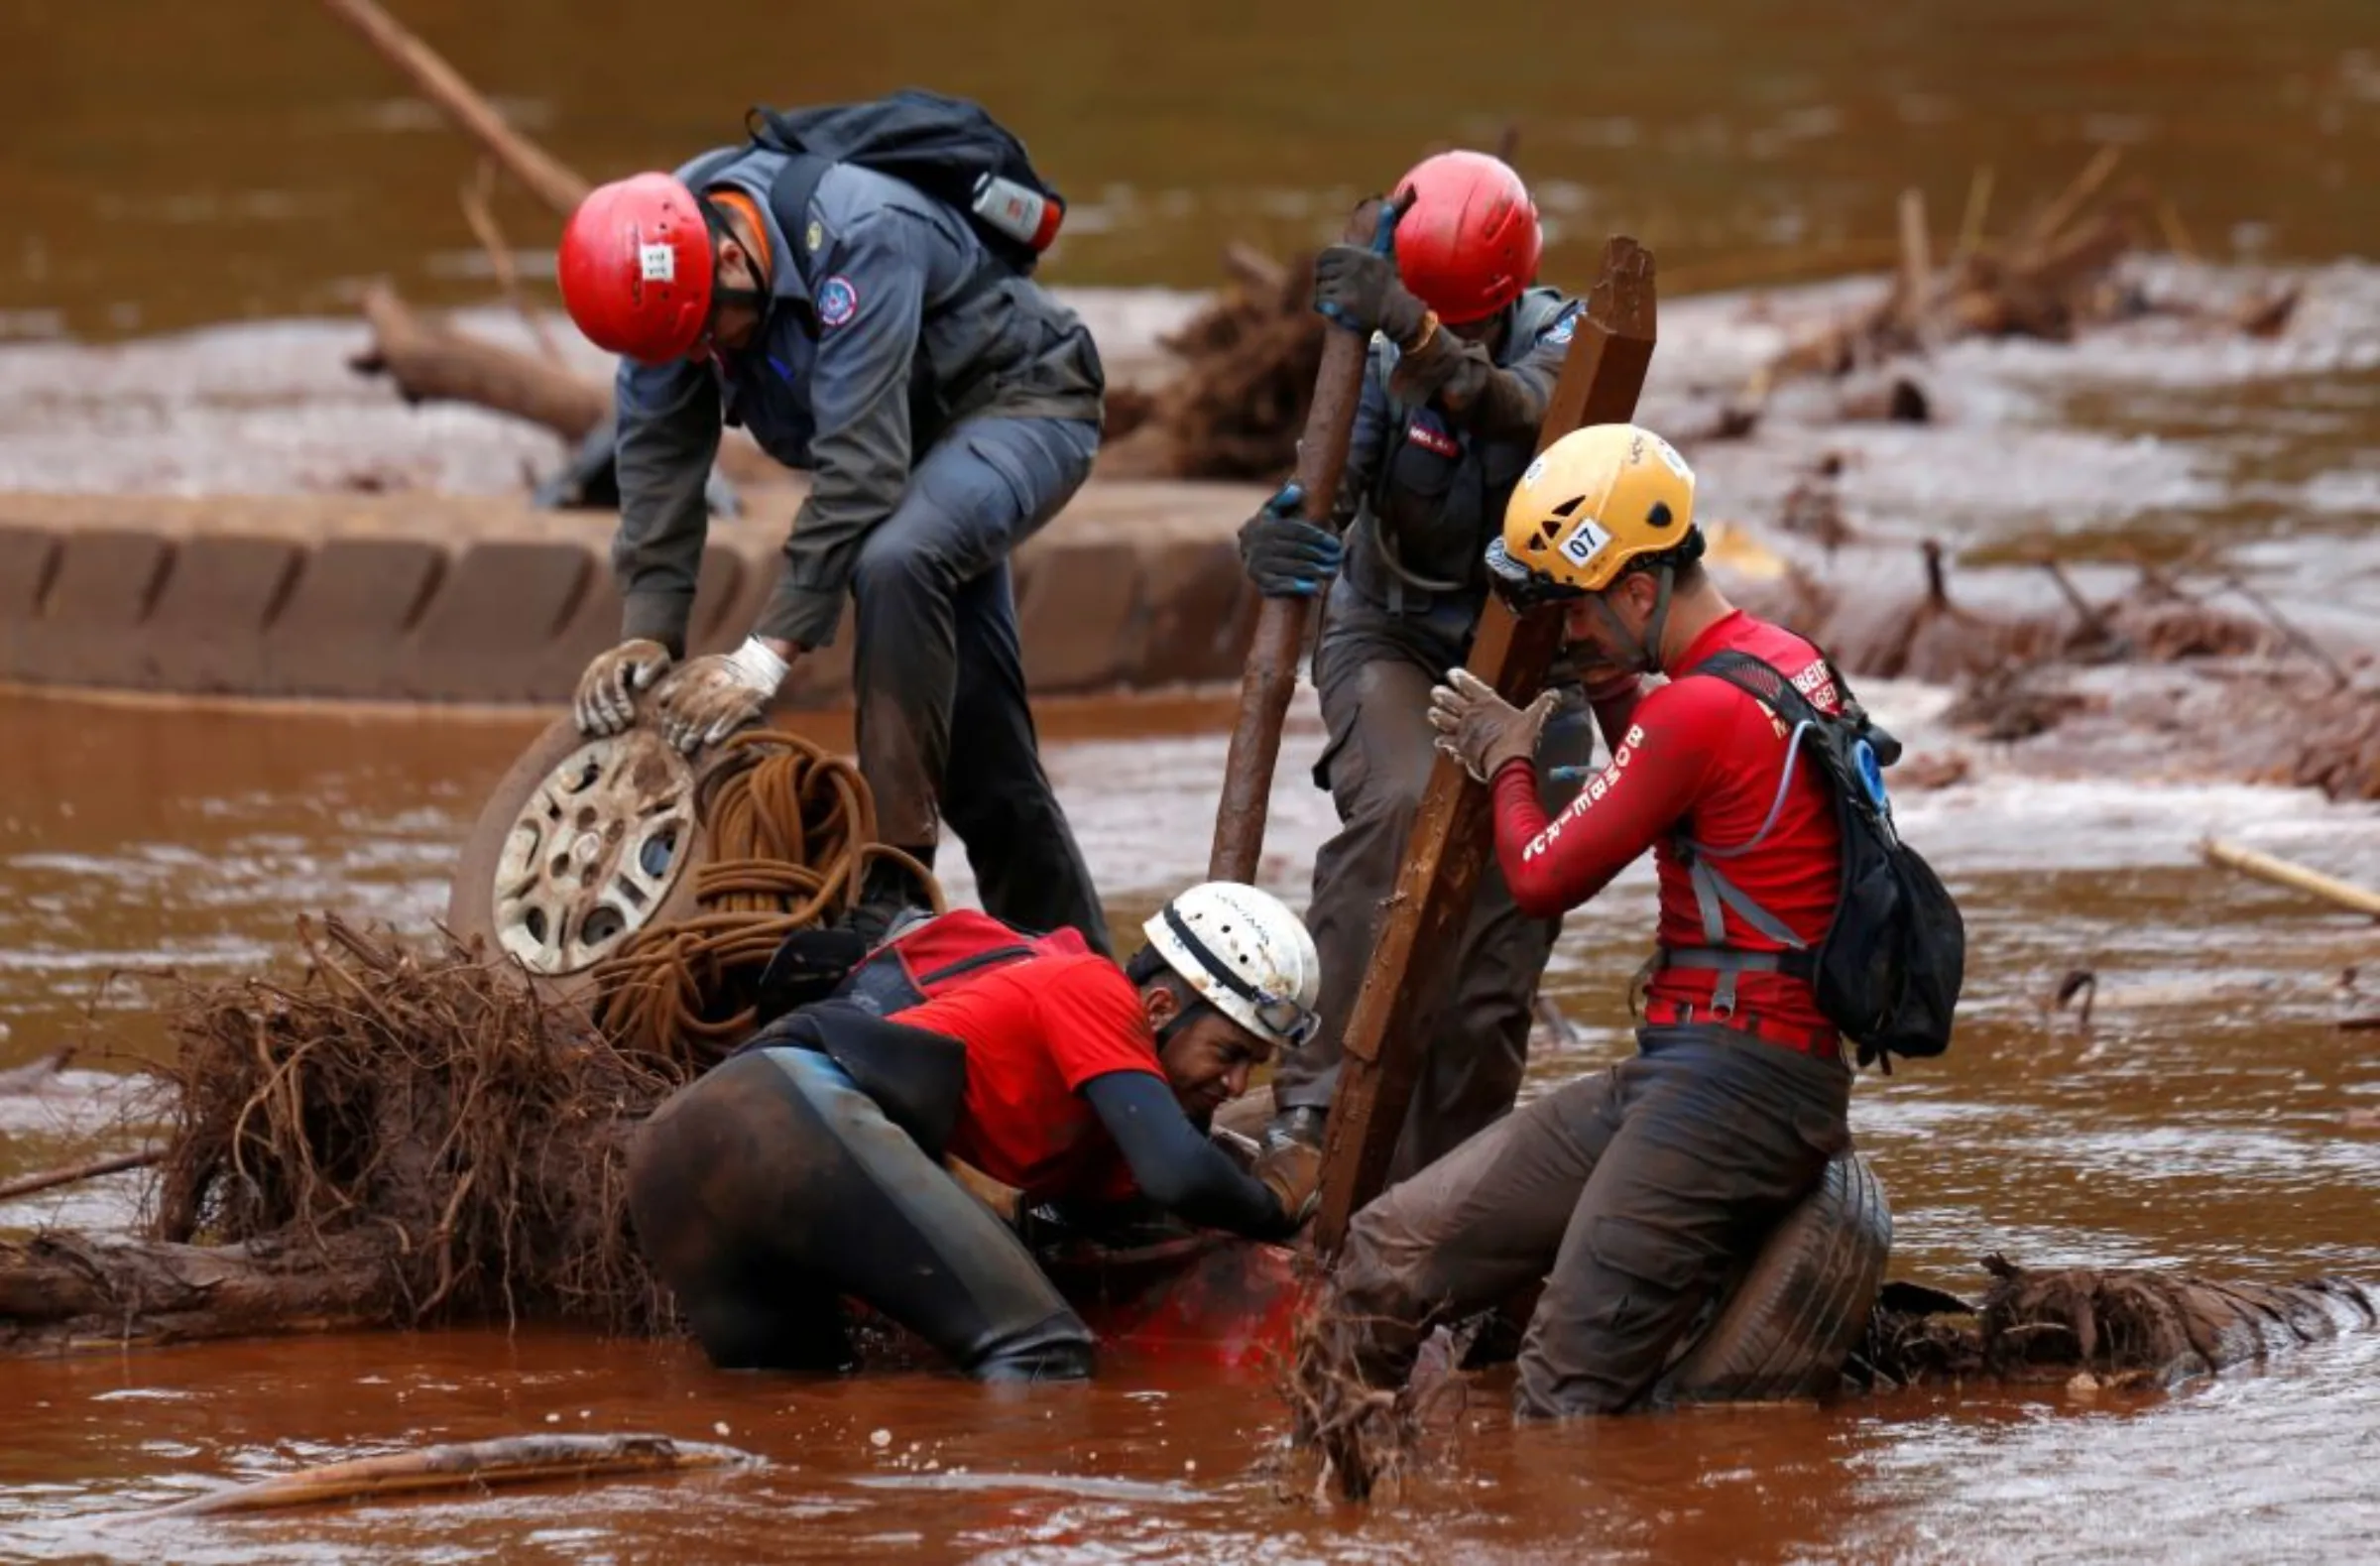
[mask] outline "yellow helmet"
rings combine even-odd
[[[1578,429],[1549,445],[1522,475],[1506,506],[1501,536],[1488,546],[1488,565],[1498,589],[1515,602],[1541,601],[1603,591],[1617,579],[1634,559],[1676,548],[1694,536],[1695,474],[1682,457],[1660,436],[1633,424],[1599,424]]]

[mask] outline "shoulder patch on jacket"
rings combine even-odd
[[[847,323],[857,315],[859,299],[856,289],[849,279],[840,275],[828,277],[819,287],[815,303],[822,327],[833,328]]]

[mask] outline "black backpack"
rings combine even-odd
[[[987,176],[1012,183],[1054,207],[1053,218],[1063,219],[1063,196],[1032,168],[1022,143],[976,102],[905,87],[876,100],[784,110],[754,107],[745,120],[752,144],[791,156],[771,190],[771,204],[790,234],[798,235],[812,194],[829,165],[845,162],[895,178],[964,214],[992,253],[1020,275],[1031,275],[1056,228],[1054,221],[1041,224],[1038,245],[1000,226],[990,213],[1003,208],[995,201],[978,202],[978,185]]]
[[[1782,971],[1812,983],[1821,1012],[1856,1045],[1859,1065],[1880,1062],[1888,1075],[1892,1056],[1933,1057],[1948,1049],[1964,971],[1964,921],[1955,902],[1927,862],[1898,836],[1881,771],[1900,757],[1900,742],[1873,723],[1830,659],[1825,664],[1841,695],[1841,714],[1823,713],[1775,667],[1748,654],[1729,650],[1687,671],[1722,678],[1754,697],[1789,728],[1786,779],[1799,755],[1815,761],[1835,800],[1842,841],[1842,877],[1838,903],[1829,927],[1814,949],[1720,874],[1714,864],[1756,848],[1774,824],[1776,809],[1750,841],[1723,851],[1679,837],[1702,913],[1707,945],[1664,952],[1671,965],[1718,971],[1715,1007],[1731,1009],[1736,972]],[[1723,906],[1789,949],[1780,953],[1749,952],[1724,945]]]

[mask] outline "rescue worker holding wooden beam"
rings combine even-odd
[[[1432,763],[1427,694],[1446,668],[1464,662],[1488,588],[1482,557],[1512,488],[1532,458],[1548,397],[1574,333],[1580,302],[1555,289],[1534,286],[1542,243],[1537,213],[1519,177],[1497,158],[1456,151],[1425,159],[1397,184],[1393,258],[1349,242],[1323,250],[1315,265],[1315,307],[1338,322],[1374,335],[1332,528],[1301,519],[1302,493],[1287,487],[1241,531],[1248,572],[1265,596],[1329,595],[1313,670],[1330,739],[1314,781],[1331,791],[1342,827],[1318,852],[1309,917],[1322,958],[1321,1027],[1313,1045],[1284,1062],[1274,1082],[1276,1112],[1262,1139],[1264,1166],[1315,1176],[1345,1029]],[[1560,921],[1521,910],[1493,871],[1484,878],[1460,956],[1461,979],[1429,1032],[1435,1041],[1396,1160],[1401,1173],[1423,1166],[1510,1109],[1521,1082],[1535,991]],[[1565,727],[1556,743],[1586,746],[1584,722]]]
[[[1692,469],[1659,435],[1619,423],[1585,427],[1552,444],[1516,487],[1488,562],[1498,591],[1517,609],[1561,605],[1570,642],[1591,652],[1587,692],[1613,759],[1569,807],[1550,818],[1539,801],[1535,760],[1550,698],[1518,710],[1458,667],[1431,700],[1440,746],[1494,791],[1495,860],[1521,911],[1549,918],[1590,899],[1649,848],[1658,866],[1659,926],[1635,1056],[1538,1098],[1360,1212],[1334,1274],[1337,1306],[1366,1324],[1368,1372],[1399,1381],[1429,1328],[1496,1305],[1543,1280],[1520,1353],[1515,1408],[1524,1418],[1608,1413],[1638,1402],[1705,1302],[1847,1144],[1850,1068],[1805,959],[1829,937],[1841,903],[1844,834],[1832,785],[1803,748],[1804,729],[1847,710],[1839,674],[1809,641],[1733,608],[1703,568]],[[1726,676],[1754,662],[1769,671],[1760,696]]]

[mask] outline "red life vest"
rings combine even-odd
[[[1091,951],[1081,934],[1069,926],[1045,935],[1029,934],[976,909],[954,909],[916,923],[867,954],[835,989],[835,996],[858,999],[883,1015],[892,1015],[958,987],[982,972],[1039,955],[1086,955]]]

